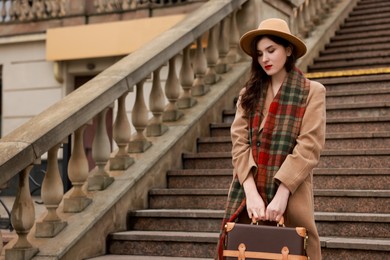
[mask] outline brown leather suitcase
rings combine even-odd
[[[225,243],[225,247],[223,254],[226,260],[231,260],[236,259],[240,260],[249,259],[270,259],[307,260],[306,251],[306,247],[307,233],[305,228],[301,227],[294,228],[281,226],[273,226],[228,222],[225,226],[226,232]]]

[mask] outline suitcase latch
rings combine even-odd
[[[242,244],[239,244],[238,249],[239,253],[238,254],[238,260],[245,260],[245,255],[246,247],[244,243],[240,243]]]

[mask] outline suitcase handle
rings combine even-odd
[[[277,224],[278,227],[285,227],[284,221],[284,217],[282,215],[282,217],[278,223]],[[252,216],[252,223],[250,224],[254,224],[258,225],[258,221],[254,218]]]

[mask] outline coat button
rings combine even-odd
[[[257,141],[256,146],[259,147],[260,147],[260,141]]]

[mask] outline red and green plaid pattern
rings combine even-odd
[[[292,153],[294,147],[296,143],[306,106],[306,102],[309,91],[309,86],[308,82],[297,68],[289,73],[270,106],[264,127],[259,134],[259,128],[262,121],[261,112],[265,102],[266,92],[261,96],[258,107],[255,112],[250,115],[249,119],[250,125],[249,134],[249,138],[253,153],[254,159],[257,163],[258,168],[255,174],[255,179],[258,190],[267,205],[272,199],[276,192],[277,186],[273,179],[274,176],[286,158],[288,154]],[[245,206],[245,194],[243,188],[239,182],[237,177],[235,177],[230,187],[223,222],[222,220],[221,234],[218,249],[219,258],[222,259],[223,243],[225,235],[224,232],[224,225],[228,222],[235,221]]]

